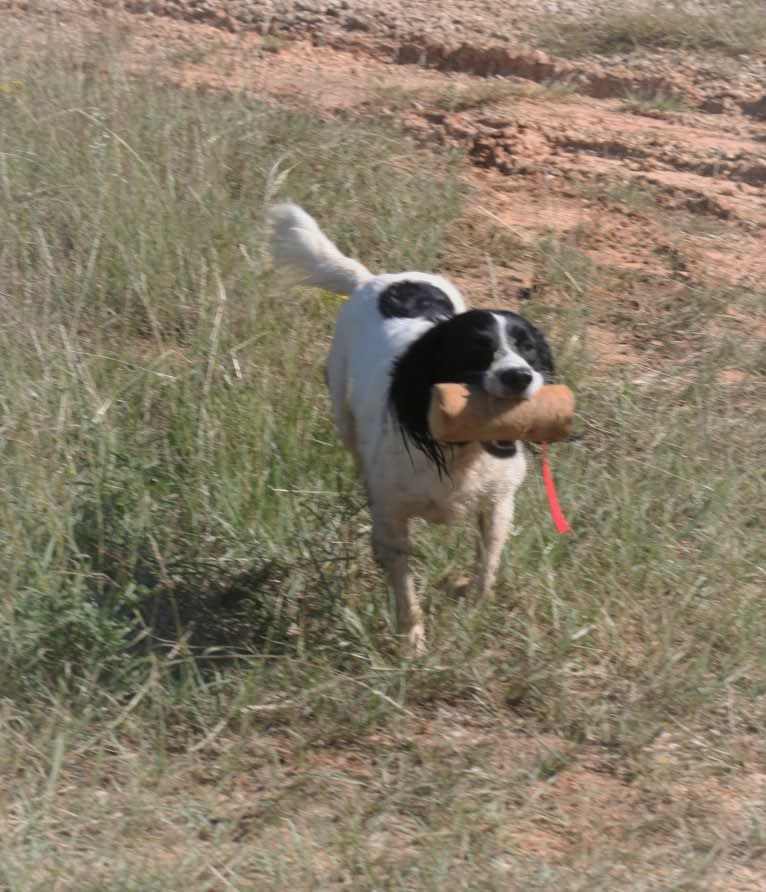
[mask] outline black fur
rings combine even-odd
[[[447,456],[445,450],[451,447],[435,440],[429,431],[427,418],[432,384],[439,383],[463,383],[480,387],[500,345],[495,315],[504,318],[506,336],[512,348],[549,382],[553,379],[554,369],[550,349],[542,332],[533,326],[522,316],[506,311],[470,310],[438,323],[413,342],[394,364],[390,392],[391,405],[405,440],[424,453],[436,466],[440,474],[447,474]],[[515,443],[483,444],[489,453],[499,457],[510,456],[516,453]]]
[[[553,359],[551,351],[543,332],[528,322],[525,318],[513,313],[505,311],[500,315],[507,317],[506,329],[510,338],[514,341],[516,350],[529,364],[533,368],[542,375],[547,384],[553,383],[555,372]]]
[[[440,322],[455,315],[454,306],[444,291],[435,286],[425,282],[400,281],[389,286],[378,296],[378,310],[384,318],[424,318],[433,322]]]

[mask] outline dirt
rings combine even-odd
[[[762,292],[766,276],[766,66],[761,59],[712,54],[637,52],[609,59],[559,60],[529,46],[535,14],[576,17],[590,6],[585,2],[517,3],[512,16],[500,0],[446,4],[406,3],[279,3],[130,0],[124,4],[75,0],[48,5],[0,1],[0,28],[13,21],[29,47],[45,41],[54,20],[58,39],[77,47],[87,34],[130,32],[130,65],[186,86],[226,90],[245,89],[275,103],[313,106],[324,114],[397,119],[423,145],[450,145],[470,162],[472,191],[463,238],[488,224],[507,232],[512,249],[493,258],[496,284],[512,303],[546,285],[529,251],[543,243],[570,248],[608,274],[593,284],[593,297],[609,308],[626,298],[614,285],[623,281],[648,314],[660,299],[691,300],[705,288],[734,293]],[[766,779],[755,764],[729,780],[690,775],[685,784],[675,779],[664,802],[613,773],[597,750],[538,780],[541,820],[523,813],[509,830],[517,853],[557,861],[578,845],[586,853],[608,834],[640,837],[663,810],[679,821],[726,808],[728,836],[747,833],[746,818],[753,800],[763,795]],[[518,727],[485,727],[468,714],[440,714],[411,721],[408,734],[414,748],[482,748],[517,771],[539,763],[541,752],[567,752],[566,741],[530,736]],[[317,775],[369,777],[371,750],[395,749],[395,740],[360,743],[362,755],[350,749],[312,754]],[[590,340],[606,365],[641,365],[643,355],[631,333],[598,320],[589,329]],[[736,891],[764,888],[761,868],[733,857],[720,858],[707,888]],[[766,310],[751,301],[746,309],[730,302],[715,325],[741,335],[766,340]],[[477,304],[487,299],[485,259],[456,254],[447,271]],[[659,740],[648,753],[659,771],[673,756],[672,741]],[[733,367],[720,373],[724,385],[742,384],[744,373]],[[399,832],[381,824],[378,842],[384,849]],[[689,813],[677,817],[679,800]]]
[[[435,19],[430,4],[288,3],[133,1],[121,5],[81,1],[56,4],[57,28],[75,30],[87,19],[91,29],[129,28],[134,66],[189,86],[248,90],[279,104],[311,104],[325,113],[396,118],[424,145],[449,145],[473,164],[474,210],[508,229],[525,246],[535,246],[546,237],[579,250],[599,265],[636,277],[649,277],[652,288],[683,295],[700,288],[757,288],[765,279],[766,67],[760,59],[711,54],[641,52],[607,59],[561,60],[524,46],[535,14],[577,16],[595,4],[582,3],[519,4],[509,19],[500,3],[442,5]],[[522,251],[496,259],[499,285],[512,291],[535,284]],[[475,269],[448,268],[474,301],[485,299]],[[6,14],[18,16],[34,4],[6,2]],[[627,358],[631,350],[610,351]],[[36,16],[40,30],[45,16]]]

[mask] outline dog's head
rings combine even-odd
[[[554,369],[550,349],[541,331],[520,315],[507,311],[472,310],[455,316],[432,331],[434,351],[430,359],[435,377],[434,381],[465,383],[480,387],[495,397],[528,399],[546,382],[552,381]]]
[[[543,384],[553,381],[554,368],[550,349],[542,332],[520,315],[507,311],[472,310],[455,315],[435,325],[410,345],[394,365],[390,395],[393,408],[404,436],[432,460],[442,472],[446,470],[444,447],[431,438],[427,420],[431,388],[434,383],[463,383],[479,387],[497,397],[530,398]],[[490,447],[492,454],[501,454],[504,450]],[[505,451],[512,455],[516,448],[510,444]]]

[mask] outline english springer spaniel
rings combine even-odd
[[[421,653],[425,644],[423,617],[409,569],[409,521],[417,517],[438,523],[451,522],[470,512],[477,514],[480,533],[479,559],[474,584],[479,593],[488,594],[494,586],[503,546],[512,525],[515,492],[524,479],[527,465],[520,445],[514,442],[447,444],[436,441],[429,432],[427,417],[431,386],[441,381],[475,385],[496,396],[528,398],[553,377],[553,360],[544,335],[521,315],[504,310],[467,309],[457,288],[442,276],[418,272],[374,275],[359,262],[343,255],[322,232],[315,220],[300,207],[287,203],[270,208],[272,253],[275,263],[299,273],[303,284],[350,296],[338,316],[327,366],[327,378],[338,436],[354,456],[365,485],[371,513],[373,553],[386,573],[395,594],[398,631],[409,653]]]

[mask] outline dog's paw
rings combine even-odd
[[[410,659],[421,657],[426,653],[427,649],[424,627],[422,623],[416,623],[409,631],[404,639],[402,649],[404,657]]]
[[[444,580],[443,587],[445,592],[448,596],[457,600],[463,599],[470,596],[473,588],[473,581],[471,577],[465,574],[451,575]]]

